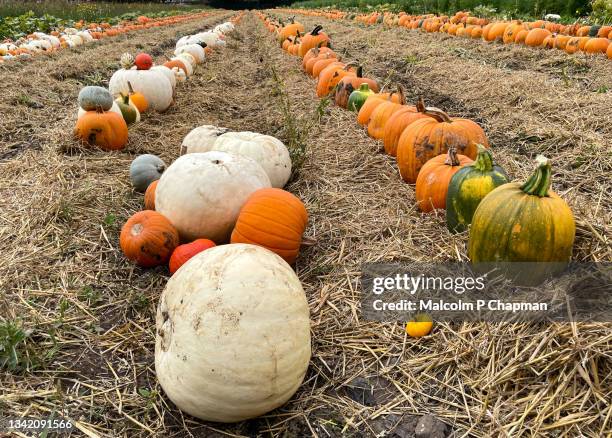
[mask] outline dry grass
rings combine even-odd
[[[223,54],[215,54],[178,92],[177,105],[163,115],[151,115],[131,130],[127,151],[111,154],[79,148],[70,135],[77,92],[84,83],[109,78],[122,51],[154,50],[157,57],[170,52],[177,36],[207,27],[229,15],[220,13],[200,22],[140,34],[81,52],[64,51],[52,60],[37,59],[31,64],[0,67],[10,85],[0,103],[0,113],[6,122],[0,125],[0,239],[6,254],[0,262],[0,314],[30,330],[22,364],[37,366],[32,370],[1,373],[0,411],[5,415],[42,417],[56,410],[75,420],[83,433],[92,436],[369,436],[413,423],[415,415],[431,412],[453,426],[460,436],[604,436],[611,433],[612,335],[609,324],[557,324],[550,326],[519,324],[439,324],[428,338],[407,338],[401,324],[376,324],[360,318],[359,268],[365,262],[415,260],[466,260],[466,235],[448,235],[442,216],[416,213],[413,187],[400,182],[393,160],[378,152],[379,145],[367,137],[347,111],[322,106],[314,93],[314,82],[301,73],[298,62],[281,51],[253,14],[248,13]],[[288,405],[264,417],[234,425],[207,424],[183,415],[166,399],[156,381],[153,366],[155,305],[168,277],[165,268],[142,270],[125,261],[118,248],[118,232],[124,220],[141,207],[142,197],[130,191],[128,164],[137,153],[152,152],[170,162],[177,157],[182,136],[201,123],[274,134],[287,143],[307,144],[303,167],[287,188],[305,201],[311,218],[307,234],[319,242],[302,253],[295,266],[306,291],[311,309],[313,355],[306,381]],[[478,117],[493,138],[499,160],[516,178],[523,178],[532,167],[526,157],[552,146],[567,131],[572,136],[557,151],[566,161],[588,156],[581,166],[556,165],[555,186],[570,202],[580,225],[575,258],[587,260],[610,260],[609,229],[611,210],[605,196],[609,190],[609,116],[587,112],[567,118],[547,119],[553,112],[548,101],[568,109],[610,107],[610,94],[596,95],[578,84],[563,91],[548,73],[508,72],[506,78],[495,79],[503,70],[451,55],[445,42],[428,46],[429,36],[406,36],[328,23],[337,49],[357,50],[367,69],[383,80],[391,63],[404,56],[426,56],[395,75],[415,94],[426,91],[432,104],[448,109],[452,114]],[[527,93],[518,109],[499,104],[512,97],[496,91],[505,80]],[[356,382],[368,382],[375,390],[359,403],[349,396]],[[540,137],[516,144],[517,136],[523,131]],[[541,99],[537,117],[528,112]],[[409,38],[408,42],[390,44],[391,38]],[[380,38],[388,38],[386,48],[379,45]]]

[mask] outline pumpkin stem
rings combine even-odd
[[[536,158],[536,162],[537,166],[536,169],[529,179],[521,186],[521,190],[528,194],[541,197],[546,197],[548,194],[551,182],[551,167],[549,159],[542,155],[538,155]]]
[[[359,91],[362,92],[366,92],[370,91],[369,85],[366,83],[362,83],[359,87]]]
[[[460,166],[460,162],[457,155],[457,151],[456,147],[450,147],[448,150],[448,154],[444,164],[454,167],[456,166]]]
[[[357,68],[356,73],[356,77],[360,78],[364,77],[362,76],[363,72],[363,68],[360,64]]]
[[[324,28],[320,25],[316,25],[312,31],[310,33],[311,35],[315,35],[315,36],[319,34],[319,30],[320,31]]]
[[[423,97],[419,97],[419,99],[417,103],[416,102],[416,107],[417,111],[421,113],[425,113],[426,112],[426,108],[425,103]]]
[[[124,104],[129,105],[129,95],[130,94],[126,95],[121,92],[120,95],[122,99]]]
[[[477,145],[478,151],[477,157],[475,162],[472,166],[477,169],[483,172],[488,172],[492,171],[494,163],[493,160],[492,153],[482,145],[479,144]]]
[[[442,110],[438,108],[432,107],[427,107],[424,112],[424,114],[431,117],[435,119],[440,123],[450,123],[453,121],[452,120],[448,114]]]
[[[128,86],[129,94],[130,95],[134,94],[134,91],[130,81],[127,82]]]

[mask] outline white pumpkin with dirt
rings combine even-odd
[[[180,148],[180,155],[191,153],[201,153],[210,151],[218,137],[226,133],[230,132],[230,129],[219,127],[212,125],[202,125],[190,131],[185,137]]]
[[[162,175],[156,187],[155,208],[169,220],[178,231],[183,241],[192,241],[199,238],[206,238],[218,243],[228,242],[241,208],[251,194],[258,189],[271,187],[270,181],[264,169],[255,161],[247,157],[218,151],[183,155],[173,162]]]
[[[282,405],[292,397],[304,379],[311,355],[309,310],[307,301],[299,280],[290,266],[279,256],[262,247],[246,244],[230,244],[215,247],[202,252],[185,263],[169,281],[161,296],[156,319],[155,367],[158,380],[169,398],[182,411],[204,420],[219,422],[237,422],[262,415]]]

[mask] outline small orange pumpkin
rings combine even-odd
[[[371,94],[366,100],[358,112],[357,121],[360,125],[367,125],[369,122],[372,114],[376,107],[386,101],[404,105],[405,101],[403,90],[400,89],[396,92]]]
[[[120,246],[127,258],[144,267],[151,267],[167,263],[172,253],[179,243],[179,236],[177,231],[167,218],[158,212],[146,210],[137,213],[130,217],[122,228],[120,236]]]
[[[447,154],[442,154],[435,157],[426,162],[421,169],[416,180],[416,198],[419,209],[424,212],[429,212],[435,209],[444,209],[446,206],[446,200],[449,184],[452,176],[464,166],[473,162],[470,158],[463,155],[457,155],[456,148],[450,147]]]
[[[140,113],[143,114],[148,108],[148,102],[144,95],[138,92],[134,92],[134,91],[130,82],[128,82],[129,96],[130,101],[134,104]]]
[[[124,148],[128,139],[128,128],[126,123],[122,116],[114,112],[109,111],[105,112],[101,111],[87,111],[82,117],[78,119],[75,128],[75,136],[88,144],[97,146],[106,151],[119,150]]]
[[[276,253],[289,263],[293,263],[298,255],[302,239],[308,220],[308,215],[304,204],[293,194],[278,188],[267,188],[258,190],[249,197],[241,210],[231,237],[231,243],[248,243],[262,246]]]
[[[156,181],[151,182],[145,191],[144,200],[145,209],[148,210],[155,210],[155,191],[159,180],[154,180]]]
[[[203,251],[216,246],[214,241],[207,239],[197,239],[190,243],[177,246],[172,253],[169,262],[169,270],[172,275],[185,263],[194,256]]]

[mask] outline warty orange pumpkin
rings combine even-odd
[[[295,195],[278,188],[266,188],[254,192],[247,200],[241,210],[231,237],[231,243],[247,243],[262,246],[274,252],[291,264],[297,257],[308,220],[308,216],[305,206]]]
[[[146,210],[137,213],[130,217],[122,228],[120,236],[120,245],[127,258],[144,267],[151,267],[167,263],[172,253],[179,243],[179,236],[177,231],[173,226],[168,219],[158,212]]]

